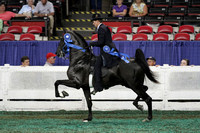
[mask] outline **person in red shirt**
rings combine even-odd
[[[0,19],[4,21],[4,25],[8,25],[7,21],[11,19],[13,17],[30,17],[22,14],[18,14],[8,11],[6,11],[6,6],[5,2],[0,2]]]

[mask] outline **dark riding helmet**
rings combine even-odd
[[[103,19],[100,14],[93,14],[92,17],[91,21],[102,20]]]

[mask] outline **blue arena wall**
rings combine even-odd
[[[116,45],[120,52],[128,54],[130,57],[134,57],[135,53],[135,50],[138,48],[142,49],[146,57],[152,56],[156,58],[157,62],[157,64],[161,65],[165,64],[174,65],[179,65],[181,60],[181,59],[186,58],[190,60],[190,64],[196,65],[200,65],[200,41],[113,41]],[[55,53],[58,45],[60,41],[1,41],[0,44],[0,64],[1,66],[5,64],[15,65],[19,65],[21,64],[20,60],[22,56],[28,56],[30,59],[30,65],[35,66],[43,66],[46,60],[46,53],[51,52]],[[64,60],[61,58],[57,58],[55,64],[57,66],[62,66],[69,65],[69,61],[68,60]],[[98,48],[94,48],[94,52],[97,56],[99,52]]]

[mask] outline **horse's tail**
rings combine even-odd
[[[143,70],[148,78],[153,82],[156,83],[160,83],[155,79],[155,75],[154,74],[150,69],[146,61],[143,51],[141,49],[137,49],[135,55],[135,60]]]

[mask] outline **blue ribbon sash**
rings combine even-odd
[[[103,47],[104,52],[105,52],[111,55],[116,56],[117,56],[127,63],[131,62],[127,59],[130,59],[129,55],[122,53],[114,51],[116,49],[112,48],[110,51],[110,47],[106,45]]]

